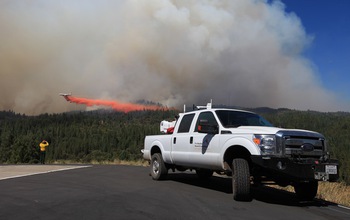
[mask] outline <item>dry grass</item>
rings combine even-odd
[[[316,198],[324,200],[330,202],[336,203],[345,206],[350,207],[350,186],[348,186],[344,183],[337,183],[323,182],[319,182],[319,186],[317,195]],[[273,186],[273,187],[291,192],[294,192],[294,188],[290,186],[284,187]]]
[[[133,161],[117,160],[112,161],[114,162],[110,162],[107,164],[123,165],[139,166],[147,166],[149,165],[148,161],[142,160]]]
[[[111,161],[91,161],[90,164],[108,165],[123,165],[140,166],[147,166],[149,165],[148,161],[142,160],[133,161],[119,160],[118,160]],[[79,162],[68,160],[58,160],[50,163],[51,164],[84,164]]]
[[[344,183],[338,183],[320,182],[318,191],[317,198],[332,202],[343,205],[349,207],[350,207],[350,186],[348,186]]]

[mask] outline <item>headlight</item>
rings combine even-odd
[[[253,141],[260,149],[262,153],[262,154],[266,155],[275,154],[276,152],[275,135],[253,135]]]

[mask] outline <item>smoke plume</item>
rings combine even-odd
[[[71,110],[75,107],[58,97],[59,92],[71,92],[95,99],[116,100],[124,103],[142,99],[160,103],[166,106],[177,107],[187,104],[205,104],[212,98],[214,103],[248,107],[268,106],[325,111],[350,110],[350,106],[341,104],[336,95],[324,88],[318,77],[317,68],[308,60],[303,57],[303,52],[312,41],[312,37],[307,35],[299,18],[293,13],[286,13],[284,5],[279,1],[255,0],[189,1],[165,0],[152,0],[148,1],[126,0],[119,1],[105,0],[98,1],[90,0],[71,1],[35,0],[29,1],[5,0],[0,2],[0,95],[0,110],[13,110],[20,113],[33,114],[62,112]]]

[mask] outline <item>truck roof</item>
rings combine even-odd
[[[256,114],[255,112],[248,111],[239,109],[223,108],[215,108],[203,109],[205,108],[202,109],[194,110],[182,113],[183,114],[191,113],[196,112],[212,111],[220,110],[235,111],[244,112]]]

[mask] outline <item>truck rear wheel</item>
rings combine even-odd
[[[159,153],[156,153],[152,155],[151,160],[150,169],[151,167],[151,173],[152,179],[157,180],[161,180],[165,178],[165,177],[168,173],[168,169],[167,169],[162,157],[163,156]]]
[[[233,160],[232,165],[232,184],[233,196],[234,200],[239,201],[249,201],[251,200],[250,189],[250,175],[248,162],[244,159],[238,158]]]
[[[317,193],[318,189],[318,181],[309,181],[311,182],[307,182],[297,183],[294,187],[295,192],[299,200],[304,201],[310,201],[314,199]]]

